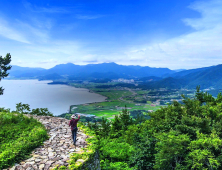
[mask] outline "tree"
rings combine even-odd
[[[24,114],[28,114],[30,111],[30,105],[28,104],[22,104],[21,102],[17,104],[16,105],[16,112]]]
[[[11,61],[11,57],[10,53],[7,53],[5,57],[0,56],[0,82],[1,80],[1,79],[7,77],[9,73],[6,72],[11,69],[11,66],[9,64]],[[1,86],[0,89],[0,95],[2,95],[4,90]]]

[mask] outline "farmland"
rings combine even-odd
[[[95,93],[102,95],[106,97],[106,101],[97,103],[91,103],[79,105],[72,105],[70,112],[71,114],[76,113],[80,113],[85,114],[94,115],[98,118],[105,117],[103,118],[113,119],[116,114],[117,116],[122,109],[126,107],[128,111],[140,110],[148,112],[152,112],[158,109],[167,105],[167,103],[171,103],[174,100],[181,102],[181,94],[184,94],[188,96],[193,96],[195,91],[181,90],[166,90],[168,89],[148,90],[150,89],[145,90],[118,86],[118,83],[83,83],[79,84],[77,83],[73,83],[69,85],[79,88],[86,88]],[[97,88],[103,85],[111,85],[111,88]]]

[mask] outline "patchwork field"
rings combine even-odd
[[[71,113],[80,113],[94,115],[97,117],[102,117],[106,118],[113,119],[115,115],[119,114],[122,110],[122,109],[126,107],[128,111],[139,110],[145,110],[154,111],[160,108],[161,106],[153,104],[152,103],[151,101],[147,101],[146,103],[135,103],[134,100],[139,97],[140,97],[141,94],[136,93],[134,90],[126,88],[103,89],[102,89],[93,87],[95,88],[90,88],[90,90],[94,92],[107,97],[106,101],[104,102],[79,105],[75,105],[71,106]]]

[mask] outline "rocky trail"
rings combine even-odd
[[[68,127],[69,120],[63,118],[46,116],[32,116],[39,121],[45,126],[48,131],[49,136],[49,140],[45,141],[43,146],[41,146],[33,151],[31,155],[32,157],[26,160],[24,160],[18,164],[11,168],[6,169],[9,170],[49,170],[56,166],[56,165],[63,166],[61,165],[67,166],[68,164],[67,162],[71,153],[76,152],[78,153],[81,152],[81,148],[85,148],[87,144],[85,140],[87,137],[84,133],[78,130],[77,135],[77,137],[76,148],[73,144],[72,135],[69,125]],[[31,115],[26,115],[29,116]]]

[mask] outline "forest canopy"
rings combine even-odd
[[[98,140],[97,144],[100,151],[101,165],[103,169],[137,169],[141,170],[148,169],[156,169],[163,170],[174,169],[178,170],[193,169],[222,169],[222,114],[222,97],[221,93],[215,98],[206,92],[201,92],[199,87],[197,87],[196,95],[193,99],[183,96],[183,104],[174,101],[172,104],[162,108],[153,113],[149,113],[150,119],[141,121],[139,117],[136,119],[132,119],[128,111],[125,108],[120,115],[115,117],[114,121],[110,122],[104,118],[101,125],[94,124],[90,124],[91,129],[95,132]]]

